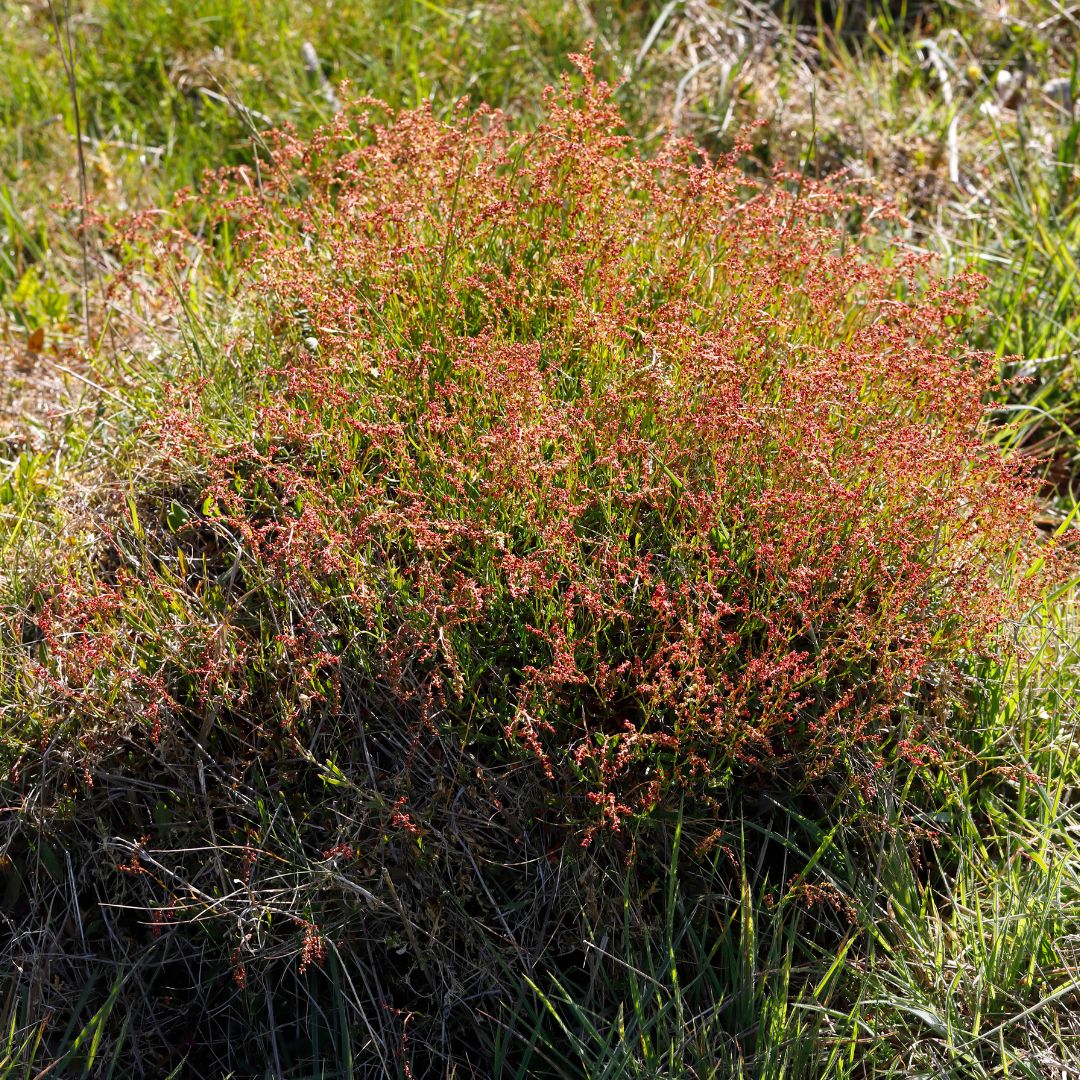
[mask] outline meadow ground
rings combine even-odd
[[[1080,415],[1080,12],[1056,0],[898,4],[698,2],[350,3],[67,0],[0,5],[0,953],[0,1077],[1080,1077],[1080,876],[1074,532]]]

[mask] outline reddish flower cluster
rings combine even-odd
[[[392,828],[401,830],[412,836],[420,835],[420,829],[408,811],[406,797],[402,796],[395,800],[390,817],[389,822]]]
[[[328,954],[328,947],[325,939],[314,924],[309,921],[301,921],[301,927],[303,931],[303,938],[300,955],[299,968],[301,974],[305,973],[313,964],[320,967],[324,964]]]
[[[809,778],[896,747],[897,717],[964,649],[983,644],[1023,596],[1007,569],[1035,561],[1034,487],[1020,465],[984,442],[982,396],[995,376],[994,358],[965,348],[960,330],[979,283],[970,275],[939,282],[925,259],[902,254],[872,232],[882,213],[852,191],[777,172],[765,182],[748,181],[733,156],[713,163],[680,140],[646,160],[621,133],[610,87],[594,78],[588,55],[576,58],[583,78],[549,94],[547,120],[535,131],[513,134],[499,113],[481,109],[440,123],[427,108],[394,116],[381,104],[359,99],[308,141],[280,134],[268,166],[216,176],[204,192],[212,222],[242,238],[249,333],[228,358],[251,372],[248,397],[223,413],[213,381],[194,384],[161,422],[163,453],[203,470],[209,516],[235,537],[252,577],[320,612],[310,631],[278,635],[272,647],[302,667],[306,686],[337,664],[364,673],[433,729],[453,725],[489,746],[503,738],[572,792],[592,821],[611,827],[687,786],[705,793],[746,769]],[[227,655],[243,666],[254,648],[237,624]],[[933,758],[922,739],[898,747],[915,761]]]

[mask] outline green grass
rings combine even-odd
[[[127,1076],[133,1073],[132,1024],[183,1031],[200,973],[172,950],[176,935],[234,916],[236,947],[267,959],[259,990],[236,1009],[234,985],[218,971],[204,987],[208,1045],[176,1051],[191,1075],[220,1077],[236,1026],[265,1035],[244,1076],[324,1076],[437,1075],[402,1014],[372,1010],[346,945],[307,979],[295,975],[299,934],[287,919],[333,898],[352,924],[378,926],[390,957],[425,955],[422,927],[449,925],[472,952],[461,971],[495,970],[508,995],[476,1003],[477,1025],[460,1038],[486,1050],[499,1077],[1041,1078],[1080,1070],[1080,902],[1077,596],[1067,589],[1047,598],[1017,625],[996,660],[970,664],[951,723],[963,768],[920,788],[898,772],[870,833],[852,808],[749,794],[720,823],[674,814],[639,827],[640,867],[599,861],[587,889],[541,873],[523,889],[457,847],[437,869],[417,850],[403,859],[414,879],[393,882],[388,909],[373,908],[316,857],[379,801],[360,784],[368,755],[405,753],[384,731],[354,745],[325,730],[291,763],[287,781],[256,769],[240,787],[190,739],[180,760],[139,764],[140,775],[99,778],[93,798],[82,786],[79,759],[37,739],[53,718],[28,706],[23,668],[41,581],[106,563],[101,524],[124,533],[125,557],[148,578],[160,568],[139,494],[158,482],[140,426],[180,367],[181,353],[221,341],[218,308],[229,277],[227,243],[218,280],[194,280],[184,321],[162,325],[103,298],[96,283],[112,268],[96,237],[91,247],[93,346],[83,352],[81,254],[75,211],[56,202],[79,197],[71,102],[47,4],[0,8],[0,373],[0,759],[5,763],[0,830],[0,924],[43,927],[38,938],[18,937],[0,994],[0,1076]],[[878,16],[862,27],[805,4],[798,32],[782,10],[626,3],[443,4],[397,0],[350,4],[105,2],[71,5],[88,187],[104,212],[160,205],[211,167],[249,161],[264,129],[289,121],[305,132],[332,113],[321,79],[306,70],[300,46],[312,42],[327,76],[406,107],[430,97],[440,115],[464,92],[529,119],[584,37],[596,37],[601,75],[631,74],[620,95],[635,129],[651,141],[673,116],[715,150],[729,145],[741,121],[763,117],[756,158],[803,161],[812,173],[851,163],[875,177],[910,216],[909,245],[938,252],[951,270],[972,264],[990,278],[978,338],[1031,380],[1001,396],[1002,438],[1052,459],[1046,516],[1060,522],[1075,506],[1080,352],[1080,124],[1037,94],[1045,78],[1074,74],[1080,31],[1055,5],[1027,4],[1001,20],[986,5],[933,4],[916,20]],[[149,877],[116,875],[148,831],[180,855],[168,865],[185,900],[157,938],[150,927]],[[546,962],[530,968],[489,945],[522,909],[553,912]],[[126,944],[128,966],[117,969],[80,958],[79,934],[101,935],[106,923]],[[462,803],[480,851],[507,842],[471,790]],[[994,85],[998,70],[1030,70],[1021,110],[1004,108]],[[68,1012],[44,1016],[35,986],[51,983]],[[434,922],[427,901],[448,872],[455,882]],[[241,889],[246,846],[260,853],[255,878]],[[478,766],[463,749],[454,775],[464,784]],[[960,183],[948,177],[952,123]],[[483,777],[510,798],[513,776]],[[146,1075],[165,1075],[176,1064],[150,1060]]]
[[[628,986],[619,1013],[590,1013],[590,996],[555,980],[536,985],[529,1018],[567,1076],[947,1077],[1043,1076],[1077,1067],[1077,926],[1080,919],[1080,855],[1068,793],[1076,778],[1076,642],[1069,594],[1033,613],[1021,632],[1025,644],[999,663],[976,671],[979,703],[967,741],[985,760],[1030,761],[1031,775],[996,790],[978,770],[935,803],[921,805],[939,839],[915,851],[887,828],[875,853],[850,845],[842,827],[828,831],[777,804],[769,817],[769,836],[803,858],[848,904],[836,945],[812,944],[823,911],[794,902],[763,904],[766,887],[746,874],[722,887],[724,856],[712,863],[708,884],[682,876],[677,861],[680,823],[676,821],[669,876],[663,879],[665,920],[642,935],[611,926],[593,927],[599,980],[622,974]],[[729,840],[743,856],[765,828],[760,813],[732,825]],[[920,811],[897,792],[897,817]],[[724,916],[709,918],[709,908],[718,902]]]
[[[332,114],[323,80],[334,86],[347,77],[356,89],[408,108],[428,99],[443,113],[462,95],[519,111],[536,112],[542,88],[566,69],[566,53],[579,46],[589,29],[577,6],[546,0],[504,7],[496,4],[449,6],[418,0],[389,0],[347,5],[260,0],[255,3],[200,0],[184,5],[152,0],[138,5],[110,2],[73,6],[70,23],[75,47],[75,74],[93,189],[103,198],[120,193],[130,203],[163,196],[182,185],[198,183],[203,170],[249,158],[252,131],[289,122],[303,129]],[[1,15],[7,46],[0,56],[0,117],[4,130],[0,161],[9,185],[25,172],[64,179],[74,135],[70,98],[47,4],[6,8]],[[641,16],[612,4],[597,9],[591,31],[629,48],[640,35]],[[310,42],[321,64],[317,75],[309,71],[301,48]]]

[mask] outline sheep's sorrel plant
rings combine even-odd
[[[707,799],[739,777],[785,786],[856,780],[870,792],[876,766],[895,753],[915,764],[934,756],[947,734],[926,722],[958,656],[984,646],[1035,578],[1034,486],[1021,464],[983,441],[983,395],[995,377],[994,357],[964,347],[963,324],[979,282],[937,279],[926,261],[873,236],[882,212],[852,189],[779,173],[755,182],[738,169],[737,154],[714,163],[680,140],[647,159],[621,134],[611,87],[594,78],[588,55],[577,58],[583,79],[550,92],[543,124],[518,134],[497,111],[460,109],[450,121],[357,99],[308,141],[280,133],[259,168],[216,175],[203,189],[201,238],[179,238],[184,259],[200,244],[209,260],[226,233],[240,267],[222,368],[175,390],[157,424],[162,460],[198,479],[199,498],[168,512],[177,550],[84,590],[70,587],[44,606],[44,674],[71,707],[168,738],[169,724],[214,713],[291,731],[334,706],[340,678],[393,705],[415,736],[451,730],[485,760],[531,760],[584,841],[673,795]],[[167,597],[160,626],[119,615],[153,592]]]

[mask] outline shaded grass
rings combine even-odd
[[[1018,781],[995,785],[978,765],[961,785],[942,788],[940,800],[911,800],[898,790],[875,854],[838,825],[828,830],[788,807],[746,818],[728,835],[743,869],[717,906],[727,915],[709,920],[710,890],[671,859],[664,883],[667,917],[642,935],[620,935],[618,927],[595,928],[595,939],[613,961],[605,977],[621,973],[629,986],[618,1012],[589,1009],[594,999],[557,981],[534,988],[533,1017],[568,1075],[819,1077],[875,1076],[1039,1077],[1076,1068],[1077,951],[1080,904],[1075,814],[1067,794],[1075,782],[1076,635],[1071,594],[1032,613],[1022,628],[1024,644],[997,663],[972,671],[977,703],[965,743],[983,761],[1028,762],[1031,771]],[[775,837],[810,870],[796,876],[830,885],[841,900],[833,943],[807,946],[820,932],[822,905],[808,905],[796,887],[764,901],[774,883],[762,879],[763,834]],[[933,843],[912,846],[895,826],[913,814],[933,831]]]

